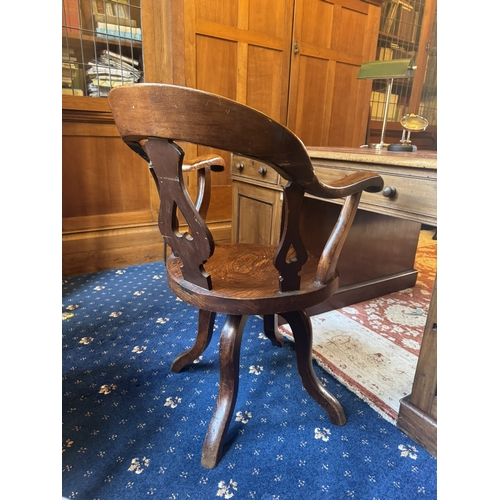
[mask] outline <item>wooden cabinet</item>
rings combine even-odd
[[[244,157],[234,156],[231,163],[231,173],[233,177],[232,224],[232,241],[259,244],[269,244],[278,245],[279,241],[283,195],[281,188],[279,184],[280,179],[276,171],[266,165]]]

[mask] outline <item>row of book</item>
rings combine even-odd
[[[382,92],[372,91],[370,100],[371,110],[371,120],[378,120],[382,121],[384,116],[384,112],[386,100],[386,93]],[[389,99],[388,116],[388,121],[398,121],[398,117],[399,113],[398,106],[399,96],[396,94],[391,94]]]
[[[84,95],[83,88],[83,71],[74,54],[74,49],[62,46],[62,93],[69,95]]]
[[[401,48],[395,43],[392,43],[388,46],[380,46],[377,51],[377,60],[383,60],[404,59],[413,57],[414,52],[409,52]]]
[[[123,38],[141,41],[142,39],[142,35],[141,28],[129,26],[118,24],[114,24],[106,22],[96,22],[97,25],[95,29],[96,32],[108,37],[112,39],[119,39]]]
[[[428,121],[430,125],[437,125],[437,96],[434,96],[428,99],[422,100],[419,106],[419,115],[425,116]]]
[[[407,42],[414,43],[417,41],[421,22],[421,10],[417,10],[412,4],[404,0],[388,0],[383,6],[381,14],[381,22],[380,31],[385,34],[397,36]]]
[[[128,39],[141,41],[142,37],[141,28],[137,26],[137,20],[132,18],[138,15],[138,7],[132,6],[128,0],[115,0],[111,1],[103,0],[80,0],[80,5],[78,0],[63,0],[63,13],[62,24],[68,33],[77,32],[80,30],[90,31],[94,31],[105,36],[110,39]],[[132,16],[132,10],[137,11]]]

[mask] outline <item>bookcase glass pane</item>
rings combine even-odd
[[[95,97],[107,97],[111,88],[124,84],[143,81],[143,62],[140,0],[63,0],[62,5],[62,94]]]
[[[432,40],[428,42],[420,40],[426,0],[385,0],[381,7],[381,15],[376,60],[404,59],[411,58],[416,62],[421,50],[428,51],[426,68],[417,67],[417,71],[426,71],[424,86],[421,95],[421,101],[418,109],[409,109],[410,100],[414,83],[413,79],[394,79],[392,91],[389,102],[388,121],[397,122],[406,114],[410,112],[417,113],[425,117],[431,125],[437,125],[436,78],[436,59],[437,55],[436,36],[436,16],[434,16],[434,24],[432,30]],[[374,80],[372,84],[371,104],[371,120],[382,120],[386,97],[386,81]]]
[[[419,114],[426,117],[431,125],[437,125],[437,25],[437,16],[435,14],[431,38],[426,47],[428,55],[427,64],[425,70],[425,76],[420,101]]]

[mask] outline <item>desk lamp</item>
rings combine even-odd
[[[366,62],[362,64],[357,75],[357,79],[383,79],[387,80],[386,95],[384,109],[380,144],[371,144],[368,146],[377,149],[383,149],[389,145],[384,142],[388,113],[394,78],[413,78],[416,67],[412,58],[408,59],[401,59]]]

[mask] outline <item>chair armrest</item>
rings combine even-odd
[[[344,178],[329,182],[324,182],[315,175],[309,182],[301,184],[307,193],[320,198],[328,199],[343,198],[352,194],[363,191],[372,192],[378,192],[382,190],[384,185],[382,177],[375,173],[366,171],[351,173]]]
[[[183,173],[192,172],[197,171],[197,195],[195,205],[196,209],[204,220],[206,220],[208,210],[210,202],[211,184],[211,171],[219,172],[223,171],[225,167],[225,163],[223,158],[217,155],[204,155],[183,161],[182,169]]]
[[[375,173],[366,171],[367,172],[356,172],[338,180],[324,183],[327,187],[335,189],[334,197],[345,197],[359,191],[376,192],[380,192],[383,188],[384,182],[381,176]]]
[[[211,171],[220,172],[224,171],[225,167],[225,162],[223,158],[217,155],[204,155],[202,156],[196,157],[188,160],[184,160],[182,168],[183,172],[190,172],[198,170],[204,168],[208,167]]]

